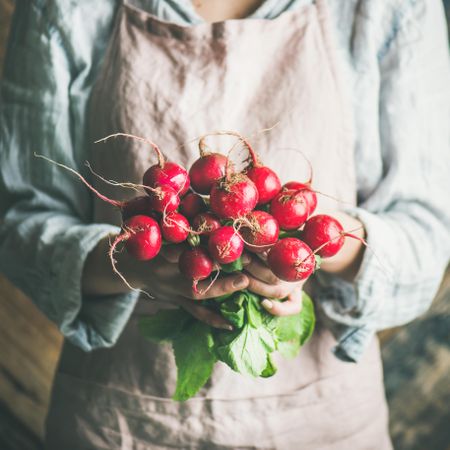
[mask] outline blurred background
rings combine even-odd
[[[390,408],[390,428],[396,450],[450,450],[450,270],[448,270],[431,308],[426,314],[407,326],[386,331],[380,334],[384,364],[386,391]],[[0,273],[0,450],[42,450],[43,426],[47,410],[52,379],[62,342],[62,338],[56,327],[45,318],[22,293],[17,290]],[[13,0],[0,0],[0,69],[3,61],[9,26],[14,7]],[[450,0],[445,0],[447,19],[450,20]]]

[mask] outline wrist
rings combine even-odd
[[[113,270],[110,255],[110,243],[116,236],[110,235],[102,239],[87,257],[84,267],[82,279],[82,289],[85,294],[93,296],[98,296],[119,294],[128,292],[129,288]],[[113,257],[116,262],[115,264],[117,271],[121,273],[131,286],[138,288],[143,288],[145,279],[144,270],[145,263],[136,260],[130,256],[126,250],[121,248],[118,252],[114,253]]]
[[[118,252],[114,253],[115,267],[133,288],[144,289],[147,287],[145,282],[146,278],[145,274],[147,266],[146,261],[139,261],[129,254],[125,248],[121,248]],[[129,289],[121,279],[117,275],[117,278],[122,284],[125,289]],[[111,271],[113,274],[113,269],[111,265]]]

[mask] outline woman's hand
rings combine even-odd
[[[302,307],[302,289],[304,282],[299,282],[295,283],[283,281],[276,277],[263,260],[264,256],[260,257],[253,255],[245,254],[243,258],[251,261],[245,265],[245,272],[248,276],[249,282],[247,288],[251,291],[264,297],[264,299],[261,303],[264,308],[271,314],[278,316],[294,315],[300,312]],[[287,298],[282,302],[277,300]]]
[[[178,260],[183,248],[182,246],[165,246],[158,257],[147,263],[140,276],[145,279],[143,289],[148,291],[159,300],[178,305],[182,307],[198,319],[214,327],[231,330],[232,326],[220,315],[202,306],[200,301],[228,294],[247,288],[249,283],[249,278],[242,274],[233,274],[217,279],[211,284],[211,280],[205,280],[198,283],[196,292],[192,288],[192,282],[188,280],[178,271]]]
[[[193,291],[191,282],[181,275],[178,268],[178,259],[183,246],[165,246],[158,257],[148,262],[137,261],[124,250],[115,254],[117,268],[123,275],[132,287],[144,290],[159,300],[178,305],[182,307],[200,320],[218,328],[232,329],[231,325],[221,316],[202,306],[199,301],[235,292],[247,288],[249,283],[249,278],[243,274],[233,274],[216,280],[208,290],[211,281],[207,280],[198,283],[198,292]],[[89,255],[86,261],[83,273],[82,284],[83,292],[88,295],[95,296],[113,295],[128,292],[129,288],[111,269],[111,264],[108,254],[110,237],[105,237]]]

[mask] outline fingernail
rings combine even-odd
[[[246,254],[242,256],[242,261],[243,265],[248,265],[251,261],[251,257],[248,255]]]
[[[216,328],[217,328],[229,331],[233,331],[233,329],[234,329],[232,325],[227,323],[216,322],[213,326]]]
[[[233,287],[236,288],[241,288],[246,287],[247,283],[247,280],[245,276],[240,276],[234,280],[233,283]]]
[[[265,309],[269,309],[269,310],[273,308],[273,304],[272,301],[268,300],[269,299],[264,299],[261,303],[261,304]]]

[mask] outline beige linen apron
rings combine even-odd
[[[344,88],[333,45],[329,19],[324,0],[285,13],[273,20],[237,20],[186,27],[164,22],[129,4],[122,4],[102,70],[92,95],[91,110],[92,140],[119,131],[148,137],[157,142],[170,159],[188,166],[198,157],[195,145],[179,146],[190,139],[216,129],[238,130],[245,135],[257,134],[253,142],[263,161],[277,169],[284,181],[305,179],[305,161],[299,153],[285,148],[299,148],[313,163],[316,189],[353,202],[356,193],[349,100]],[[294,360],[278,359],[279,372],[270,379],[253,379],[233,372],[223,364],[217,365],[210,381],[195,398],[181,404],[170,399],[175,387],[176,371],[170,346],[153,344],[140,337],[136,326],[139,316],[156,310],[159,303],[141,300],[115,347],[85,353],[66,342],[56,378],[47,425],[47,445],[49,449],[302,449],[329,450],[390,449],[378,342],[374,340],[359,364],[339,362],[331,352],[335,343],[329,331],[319,324],[313,337]],[[99,172],[109,179],[140,182],[144,170],[156,160],[151,150],[140,142],[117,140],[93,147],[91,160]],[[98,202],[95,209],[97,222],[120,223],[120,216],[109,206]],[[127,191],[102,185],[101,190],[114,197],[130,195]],[[321,211],[336,209],[336,202],[321,196],[319,207]],[[271,132],[256,133],[278,122]]]

